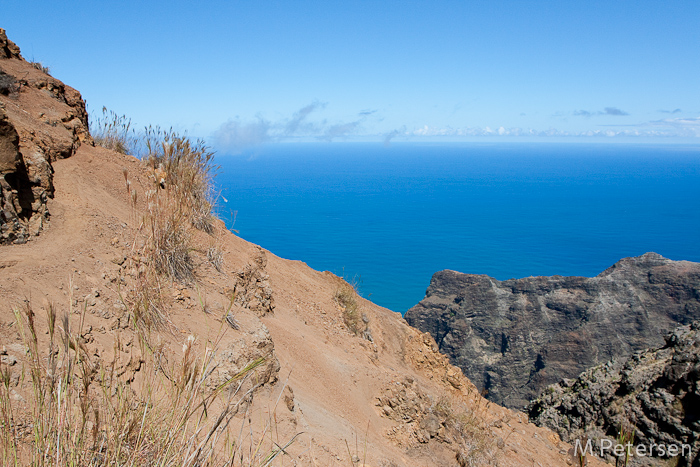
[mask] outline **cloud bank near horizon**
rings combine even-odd
[[[581,131],[571,131],[552,128],[541,130],[529,128],[512,127],[508,128],[501,126],[497,128],[485,127],[443,128],[426,126],[404,133],[408,136],[436,136],[457,137],[462,136],[466,137],[483,136],[515,136],[520,137],[524,136],[541,137],[649,137],[672,138],[700,138],[700,117],[696,118],[671,118],[626,125],[605,125],[605,129],[593,129]]]
[[[326,108],[327,103],[315,101],[297,110],[290,118],[283,118],[276,121],[270,121],[258,115],[254,121],[242,121],[238,118],[231,119],[221,125],[212,135],[215,146],[219,151],[235,154],[239,153],[248,148],[270,142],[278,142],[298,138],[313,138],[323,141],[331,142],[336,139],[347,138],[359,134],[365,121],[377,112],[377,110],[363,110],[357,113],[357,119],[350,121],[343,121],[336,123],[329,123],[325,118],[318,121],[313,121],[309,118],[312,114],[317,113]]]
[[[499,126],[469,127],[445,127],[425,125],[409,129],[404,125],[387,132],[371,133],[365,128],[369,119],[376,117],[378,122],[382,120],[377,114],[378,110],[363,110],[357,113],[355,120],[330,123],[320,114],[329,104],[319,101],[314,101],[293,113],[291,117],[270,121],[258,115],[255,120],[243,121],[238,118],[229,120],[221,125],[213,134],[214,144],[218,151],[230,154],[238,154],[251,147],[266,143],[288,141],[296,139],[313,139],[329,142],[339,139],[349,139],[358,138],[381,141],[386,147],[396,140],[413,140],[421,138],[518,137],[528,137],[545,138],[552,137],[577,138],[656,137],[665,139],[674,138],[700,138],[700,117],[676,117],[637,123],[600,125],[596,128],[578,131],[566,130],[554,127],[543,129]],[[573,115],[587,117],[607,115],[617,117],[631,114],[616,107],[607,107],[602,111],[593,112],[582,110],[574,111]],[[680,108],[672,111],[659,110],[659,112],[671,115],[681,113]]]

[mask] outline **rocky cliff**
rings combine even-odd
[[[574,377],[586,369],[617,357],[629,356],[635,351],[663,344],[663,334],[678,326],[700,318],[700,264],[684,261],[671,261],[653,252],[637,257],[623,259],[594,278],[551,276],[499,281],[485,275],[464,274],[453,271],[442,271],[435,274],[423,300],[406,313],[405,318],[409,324],[432,335],[443,352],[494,402],[521,410],[547,386],[565,378]]]
[[[88,120],[85,103],[77,91],[48,75],[42,67],[24,60],[17,45],[8,39],[4,30],[0,28],[0,243],[23,243],[40,232],[49,218],[47,199],[54,195],[53,172],[53,163],[57,160],[70,157],[84,141],[91,142],[88,129]]]
[[[528,409],[531,418],[536,424],[556,430],[564,440],[591,439],[598,447],[603,438],[616,440],[621,430],[634,430],[634,445],[689,446],[677,465],[700,466],[700,326],[700,322],[679,327],[666,336],[664,347],[637,352],[627,359],[618,359],[588,370],[574,380],[568,379],[547,388],[541,397],[534,401]],[[670,465],[663,460],[673,456],[660,456],[657,448],[657,455],[650,458],[646,455],[634,457],[629,465]]]

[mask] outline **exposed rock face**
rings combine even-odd
[[[258,246],[257,251],[257,255],[252,263],[248,264],[245,269],[237,273],[237,280],[233,290],[235,298],[235,303],[240,305],[255,312],[260,316],[273,313],[275,307],[273,294],[268,275],[265,271],[267,264],[267,259],[264,250]]]
[[[22,213],[23,209],[19,202],[19,181],[27,177],[17,177],[18,173],[26,174],[19,148],[19,137],[14,127],[8,119],[2,107],[0,107],[0,208],[0,242],[13,236],[22,231],[18,212]]]
[[[399,423],[388,429],[387,437],[393,440],[397,445],[415,450],[419,445],[439,442],[449,446],[454,452],[455,459],[460,466],[485,465],[497,465],[496,454],[499,446],[503,448],[504,442],[484,421],[482,408],[450,404],[446,398],[437,399],[424,391],[415,379],[409,376],[402,380],[395,382],[385,389],[381,396],[376,399],[375,405],[380,408],[380,415]]]
[[[88,130],[88,119],[85,104],[78,92],[36,68],[21,57],[19,48],[7,38],[4,30],[0,29],[0,209],[0,243],[23,243],[41,231],[49,217],[47,201],[53,194],[53,174],[52,161],[72,156],[82,142],[91,142]]]
[[[442,271],[435,274],[423,300],[407,312],[405,318],[411,325],[432,334],[441,349],[480,389],[488,391],[487,397],[502,405],[522,409],[547,386],[616,357],[630,356],[634,351],[661,345],[664,334],[677,326],[700,318],[700,264],[684,261],[671,261],[653,252],[637,257],[623,259],[594,278],[551,276],[499,281],[485,275],[464,274],[452,271]]]
[[[234,377],[254,362],[258,361],[261,363],[251,371],[245,389],[255,386],[261,386],[265,384],[272,384],[277,381],[280,368],[280,364],[274,352],[274,343],[271,338],[268,329],[258,320],[250,320],[255,326],[244,333],[240,333],[240,337],[227,345],[218,355],[216,368],[210,382],[210,387],[217,387]]]
[[[0,58],[11,58],[22,59],[19,47],[15,43],[11,41],[7,38],[5,30],[0,28]]]
[[[641,351],[626,359],[614,360],[586,371],[574,380],[567,380],[548,387],[540,398],[532,402],[528,409],[532,422],[558,432],[564,441],[589,438],[599,447],[602,438],[616,439],[621,429],[635,429],[635,445],[690,445],[678,465],[700,466],[700,321],[680,327],[666,337],[666,344],[660,348]],[[629,465],[670,465],[660,459],[653,460],[640,457],[633,460]]]

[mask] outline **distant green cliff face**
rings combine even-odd
[[[546,387],[563,379],[574,377],[586,369],[614,358],[628,356],[635,351],[663,344],[664,334],[678,325],[700,319],[700,264],[682,261],[671,261],[653,252],[637,257],[623,259],[594,278],[551,276],[499,281],[488,276],[464,274],[453,271],[442,271],[435,274],[423,300],[405,313],[406,322],[423,331],[431,332],[442,351],[493,401],[512,408],[522,409]]]

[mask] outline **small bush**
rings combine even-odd
[[[432,413],[437,417],[445,428],[446,434],[457,449],[456,454],[457,463],[461,467],[473,467],[487,465],[496,465],[498,454],[498,446],[492,431],[485,421],[484,413],[487,409],[487,405],[483,403],[483,398],[479,397],[473,405],[469,407],[463,405],[455,407],[447,397],[443,396],[436,401],[431,409]]]
[[[143,156],[147,165],[152,169],[154,188],[146,194],[146,211],[144,224],[148,230],[150,247],[148,253],[157,271],[165,274],[178,281],[188,282],[194,279],[194,264],[189,253],[193,250],[193,227],[209,234],[214,234],[212,208],[211,183],[214,171],[213,154],[202,140],[193,142],[188,137],[179,135],[170,130],[164,131],[159,128],[148,127],[143,139],[147,153]],[[214,251],[210,251],[207,257],[217,269],[221,267],[220,256]]]
[[[12,93],[18,91],[18,85],[14,77],[5,73],[0,70],[0,95],[4,95],[7,96]]]

